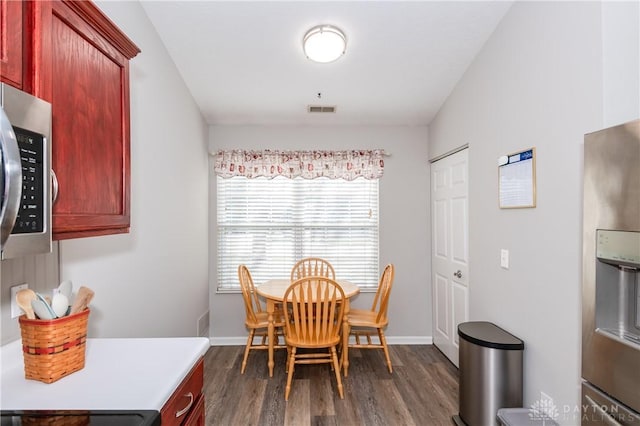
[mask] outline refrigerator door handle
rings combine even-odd
[[[22,184],[22,168],[19,149],[13,128],[2,108],[0,108],[0,160],[2,164],[2,175],[0,178],[0,189],[2,192],[0,211],[0,249],[3,248],[10,235],[15,223],[20,205],[20,201]]]

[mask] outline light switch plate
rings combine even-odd
[[[503,269],[509,269],[509,250],[503,249],[501,249],[501,253],[500,264]]]
[[[19,317],[23,313],[22,309],[18,305],[16,299],[16,295],[18,291],[28,288],[28,283],[23,284],[11,287],[11,318],[15,318]]]

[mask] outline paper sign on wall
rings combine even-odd
[[[527,150],[500,157],[499,160],[499,198],[500,208],[531,208],[536,206],[536,183],[535,160],[535,147]]]

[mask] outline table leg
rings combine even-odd
[[[267,299],[268,326],[268,359],[269,377],[273,377],[274,361],[274,341],[275,333],[274,318],[275,304],[273,300]]]
[[[349,362],[348,353],[348,348],[349,336],[350,328],[348,322],[348,315],[350,308],[349,298],[346,298],[344,309],[343,326],[343,333],[342,356],[342,363],[344,373],[344,377],[347,377],[348,373]]]

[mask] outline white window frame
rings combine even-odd
[[[256,284],[275,278],[289,278],[291,268],[296,261],[303,257],[322,257],[330,261],[334,267],[337,278],[351,281],[364,291],[377,289],[379,275],[379,180],[366,180],[361,178],[351,181],[323,178],[311,179],[277,177],[273,179],[236,177],[224,178],[216,176],[216,268],[217,292],[239,292],[237,269],[239,264],[247,265]],[[333,205],[334,215],[325,215],[322,209]],[[277,190],[270,189],[274,185],[279,185]],[[252,206],[253,200],[259,204]]]

